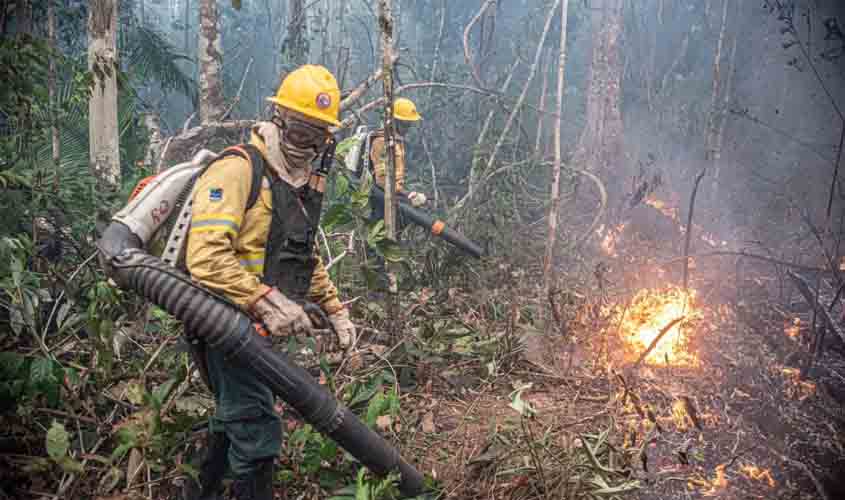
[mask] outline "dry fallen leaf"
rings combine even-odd
[[[434,416],[433,412],[427,412],[424,416],[422,420],[422,431],[426,433],[434,433],[436,430],[434,420]]]
[[[392,417],[389,415],[381,415],[376,420],[376,426],[381,430],[386,430],[391,427],[392,421]]]

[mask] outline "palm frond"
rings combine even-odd
[[[191,61],[190,58],[178,52],[173,45],[169,43],[163,35],[152,28],[134,25],[122,33],[122,56],[126,64],[127,72],[142,82],[157,81],[165,91],[175,90],[190,98],[194,98],[195,86],[193,79],[186,75],[179,66],[178,61]]]

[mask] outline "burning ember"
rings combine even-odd
[[[759,468],[753,465],[745,465],[741,467],[741,472],[747,477],[752,480],[761,481],[765,481],[773,489],[776,485],[776,484],[769,470]]]
[[[725,470],[727,464],[723,463],[718,465],[715,469],[715,477],[711,480],[692,480],[690,486],[696,485],[708,489],[702,490],[702,495],[705,497],[717,496],[721,490],[723,490],[729,485],[726,477]]]
[[[800,326],[801,320],[797,317],[792,320],[791,324],[787,324],[784,329],[785,334],[790,338],[794,340],[798,338],[800,331]]]
[[[703,317],[702,312],[695,306],[695,291],[690,291],[689,296],[680,288],[675,287],[665,290],[642,290],[634,298],[623,320],[621,327],[623,339],[639,357],[660,334],[662,330],[674,321],[683,318],[667,331],[644,360],[646,364],[661,365],[698,366],[699,362],[698,357],[689,349],[692,322]]]
[[[786,382],[786,387],[785,387],[787,396],[802,401],[814,395],[816,390],[815,382],[802,380],[800,372],[798,369],[786,367],[781,370],[782,373]]]
[[[625,228],[627,223],[620,223],[614,228],[608,228],[604,225],[602,225],[595,231],[599,236],[603,236],[601,244],[602,249],[607,255],[615,257],[618,256],[615,248],[617,240]]]
[[[647,197],[644,201],[646,204],[654,208],[662,213],[666,216],[680,223],[680,218],[678,209],[670,207],[663,201],[652,196]]]
[[[686,233],[686,225],[681,221],[679,208],[675,207],[671,207],[665,202],[652,196],[650,196],[644,200],[644,203],[661,212],[662,214],[671,219],[678,225],[681,233]],[[727,242],[723,240],[719,240],[714,234],[706,232],[696,224],[693,224],[693,228],[702,241],[713,247],[727,246]]]

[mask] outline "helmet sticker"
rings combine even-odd
[[[332,104],[332,100],[330,95],[326,93],[319,93],[316,98],[316,104],[318,108],[322,109],[326,109]]]

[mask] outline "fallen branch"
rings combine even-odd
[[[643,361],[651,352],[665,335],[673,327],[680,322],[685,319],[685,316],[682,316],[671,321],[664,327],[650,344],[647,349],[643,352],[637,361],[634,365],[634,369],[637,369]]]

